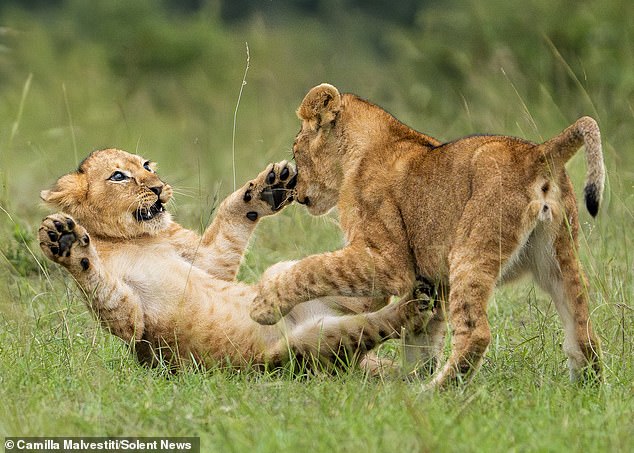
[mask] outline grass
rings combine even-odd
[[[223,24],[209,8],[195,15],[170,17],[141,0],[129,0],[125,8],[114,2],[69,2],[60,10],[27,12],[17,8],[3,10],[0,41],[0,149],[0,425],[0,435],[200,435],[202,451],[461,451],[629,451],[634,443],[634,341],[634,247],[634,168],[632,132],[634,80],[631,75],[634,7],[629,2],[583,3],[569,13],[545,0],[529,2],[520,17],[515,2],[480,2],[425,8],[412,29],[360,14],[354,21],[341,14],[324,21],[312,16],[275,23],[259,18],[233,25]],[[371,98],[414,127],[446,140],[475,132],[500,132],[541,140],[549,137],[583,114],[595,115],[601,127],[609,179],[605,205],[595,221],[583,212],[580,257],[589,275],[593,322],[602,341],[606,383],[596,388],[569,384],[562,346],[563,335],[552,303],[529,283],[499,289],[490,304],[489,316],[494,337],[484,365],[470,386],[437,394],[421,394],[419,382],[371,379],[355,371],[332,377],[297,378],[284,373],[233,373],[225,370],[185,371],[175,375],[139,367],[121,344],[95,324],[66,273],[44,260],[34,239],[40,219],[49,211],[38,205],[38,193],[94,148],[111,145],[138,152],[161,163],[160,174],[178,189],[175,215],[183,224],[203,228],[216,198],[231,192],[235,169],[238,185],[272,161],[287,158],[298,124],[293,112],[308,88],[324,80]],[[239,275],[253,283],[270,264],[341,246],[335,216],[315,219],[296,206],[262,222]],[[234,145],[232,134],[236,91],[245,71],[245,42],[249,43],[249,75],[241,93]],[[577,193],[581,194],[586,166],[580,153],[568,165]],[[144,19],[134,24],[122,22],[131,10]],[[391,344],[380,352],[396,353]],[[380,26],[381,37],[369,34]]]
[[[555,317],[530,291],[523,295],[533,310],[530,322],[509,322],[512,313],[504,312],[491,316],[494,329],[503,340],[496,338],[483,368],[471,386],[438,395],[420,394],[420,383],[369,379],[356,371],[332,378],[295,379],[282,375],[241,374],[218,370],[167,375],[160,370],[148,371],[137,366],[119,342],[104,334],[81,308],[80,300],[56,283],[55,294],[39,298],[41,307],[34,301],[31,314],[21,322],[6,323],[2,355],[13,364],[3,374],[0,415],[4,435],[80,434],[87,435],[200,435],[204,451],[295,451],[306,448],[316,451],[363,448],[369,451],[459,451],[626,451],[631,442],[631,419],[626,416],[632,409],[632,382],[620,382],[633,372],[617,368],[624,360],[621,354],[607,354],[608,384],[597,389],[572,386],[568,384],[563,356],[556,346],[560,340]],[[496,301],[515,312],[522,311],[502,294]]]

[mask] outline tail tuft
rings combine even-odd
[[[589,213],[595,218],[598,213],[601,197],[599,189],[594,183],[590,183],[585,186],[584,191],[584,195],[586,207]]]
[[[577,151],[581,145],[585,145],[585,153],[587,169],[584,193],[587,210],[593,217],[597,215],[602,198],[605,179],[605,172],[599,127],[594,119],[586,116],[579,119],[561,133],[544,143],[542,147],[538,148],[540,151],[553,166],[553,171],[557,172],[564,168],[565,164]]]

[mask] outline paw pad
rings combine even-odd
[[[267,175],[265,180],[268,187],[264,188],[261,193],[260,198],[268,204],[275,212],[293,201],[293,189],[296,183],[296,173],[294,168],[284,162],[273,166],[273,168]],[[282,167],[278,174],[275,169]]]
[[[72,232],[66,232],[61,235],[58,241],[59,247],[59,255],[66,257],[70,256],[70,250],[72,245],[77,239],[76,235]]]
[[[272,164],[254,180],[249,183],[242,198],[244,202],[248,203],[257,198],[265,203],[274,213],[293,201],[294,189],[296,182],[296,170],[292,165],[284,161],[276,164]],[[246,215],[249,220],[254,221],[263,215],[271,214],[271,212],[250,211]]]
[[[55,260],[58,258],[70,258],[72,245],[77,242],[82,246],[87,246],[90,241],[88,234],[80,227],[78,227],[74,220],[70,217],[56,216],[57,218],[48,218],[44,220],[40,229],[40,245],[45,251],[48,250]],[[80,263],[83,269],[87,269],[89,264],[86,258],[86,268],[83,262]]]

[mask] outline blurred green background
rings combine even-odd
[[[287,158],[298,123],[293,112],[310,86],[326,81],[378,103],[409,125],[444,140],[476,132],[515,134],[534,140],[550,137],[582,114],[594,115],[602,126],[608,163],[622,169],[632,168],[628,149],[634,88],[632,2],[550,1],[425,1],[298,0],[248,1],[54,0],[4,1],[0,10],[0,168],[4,175],[2,202],[21,212],[34,206],[38,190],[71,168],[92,149],[113,146],[139,152],[164,164],[162,172],[172,183],[207,192],[219,181],[225,194],[231,187],[231,144],[233,115],[246,63],[245,42],[250,49],[250,66],[238,114],[235,146],[238,180],[243,181],[269,161]],[[631,171],[621,175],[631,181]]]
[[[359,447],[342,440],[346,431],[370,437],[366,425],[350,423],[359,410],[384,404],[400,405],[393,419],[380,418],[385,430],[395,432],[392,445],[421,449],[426,443],[448,451],[442,437],[500,448],[502,444],[478,430],[484,424],[492,432],[504,425],[506,451],[523,451],[529,440],[547,452],[574,445],[593,452],[609,444],[613,452],[632,444],[631,386],[634,379],[632,233],[634,229],[634,26],[634,1],[472,0],[365,0],[3,0],[0,4],[0,288],[0,433],[110,433],[150,432],[190,434],[199,430],[244,440],[243,447],[255,448],[265,427],[250,429],[268,415],[279,437],[287,427],[284,417],[304,417],[302,406],[317,401],[317,416],[331,416],[330,400],[348,416],[343,426],[325,422],[320,433],[336,447]],[[445,141],[473,133],[504,133],[538,141],[549,138],[583,115],[595,116],[601,128],[608,174],[605,203],[596,222],[582,209],[581,258],[588,272],[593,293],[593,320],[603,341],[607,380],[615,386],[603,394],[557,393],[568,388],[558,320],[551,305],[529,285],[499,291],[491,304],[490,317],[496,339],[472,390],[426,401],[435,411],[420,411],[416,393],[398,386],[378,396],[347,398],[367,383],[354,376],[347,382],[319,387],[279,383],[276,402],[266,397],[267,391],[221,374],[201,379],[187,374],[177,387],[135,366],[117,342],[97,328],[65,274],[44,261],[33,236],[48,209],[41,206],[37,195],[94,149],[117,146],[159,162],[161,175],[177,189],[174,209],[178,222],[203,229],[216,201],[233,190],[232,141],[234,114],[247,60],[248,43],[249,68],[237,115],[235,139],[237,185],[256,175],[269,162],[290,158],[290,148],[299,124],[294,112],[307,90],[324,81],[380,104],[410,126]],[[253,282],[270,263],[340,246],[341,239],[333,216],[313,220],[301,207],[290,207],[277,217],[263,221],[240,276]],[[295,434],[269,440],[270,452],[285,446],[306,447],[306,434],[299,425]],[[150,405],[141,414],[126,406],[168,400],[181,396],[191,403],[164,412]],[[568,165],[577,193],[581,194],[586,169],[581,151]],[[243,393],[253,396],[245,418],[233,418],[223,410]],[[543,429],[539,436],[505,422],[513,412]],[[206,424],[188,411],[238,420],[239,427]],[[516,407],[508,388],[529,393],[544,404]],[[567,431],[567,410],[585,414],[578,430]],[[411,424],[429,428],[431,438],[412,438]],[[26,402],[14,395],[14,389],[33,396]],[[206,395],[207,402],[190,402],[199,391]],[[612,433],[594,431],[593,426],[611,426]],[[554,393],[537,394],[544,384]],[[139,386],[147,388],[147,395],[136,395]],[[451,426],[465,415],[458,431]],[[108,429],[95,422],[107,419]]]
[[[617,195],[613,213],[630,223],[634,179],[631,130],[634,92],[634,6],[631,1],[490,1],[290,0],[257,1],[241,0],[95,0],[4,0],[0,12],[0,203],[27,235],[45,211],[38,204],[38,192],[71,169],[94,148],[118,147],[160,162],[162,176],[179,190],[175,208],[178,220],[187,225],[204,228],[216,199],[233,190],[233,151],[238,186],[270,162],[290,158],[290,148],[299,124],[294,112],[306,91],[318,83],[328,82],[376,102],[413,127],[445,141],[473,133],[505,133],[539,141],[557,133],[581,115],[593,115],[601,125],[609,177],[607,211]],[[324,248],[319,231],[301,212],[300,216],[318,240],[313,248],[302,233],[289,248],[296,256]],[[270,252],[263,255],[263,266],[290,256],[282,241],[271,237]],[[579,194],[585,172],[581,152],[569,167]],[[234,146],[232,142],[234,114],[247,60],[247,44],[249,51],[249,68],[237,115]],[[15,236],[15,224],[0,229],[0,237]]]

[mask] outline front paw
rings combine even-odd
[[[43,220],[38,233],[40,246],[45,255],[51,260],[64,266],[71,270],[77,269],[86,270],[90,267],[89,250],[90,238],[87,232],[82,226],[78,225],[74,219],[68,215],[59,213],[48,216]]]
[[[260,324],[267,325],[272,325],[276,323],[292,308],[286,304],[280,298],[276,286],[264,284],[260,284],[258,287],[259,291],[252,303],[250,315],[252,319]]]
[[[294,190],[296,182],[296,170],[294,166],[286,161],[271,164],[253,180],[246,184],[244,188],[244,193],[242,198],[248,210],[246,215],[248,219],[254,221],[263,216],[270,215],[280,210],[292,202],[294,198]]]

